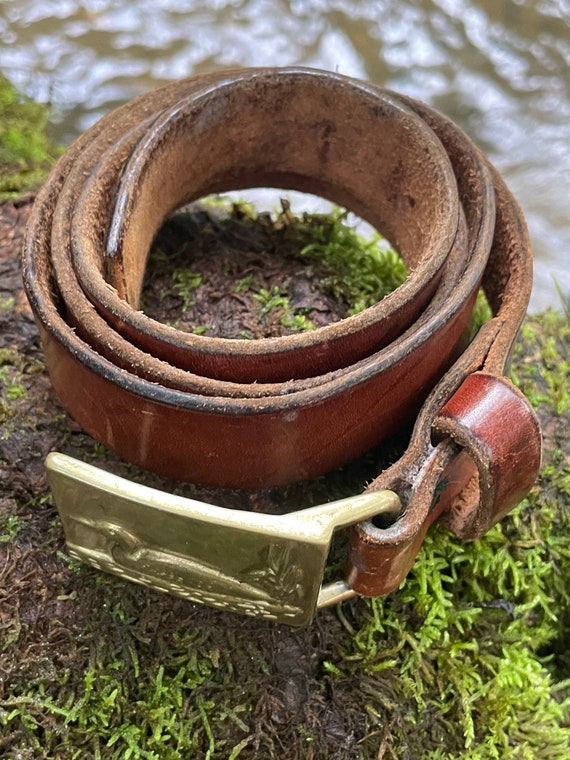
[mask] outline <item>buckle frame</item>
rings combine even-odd
[[[355,594],[342,580],[322,588],[323,573],[334,530],[383,513],[399,514],[401,504],[398,495],[391,491],[374,491],[283,515],[269,515],[229,509],[174,495],[132,482],[60,453],[51,453],[45,461],[49,482],[63,525],[70,555],[100,569],[147,586],[215,607],[295,626],[309,625],[317,607],[330,605]]]

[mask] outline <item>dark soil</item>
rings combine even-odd
[[[144,312],[161,322],[175,324],[177,329],[190,332],[196,328],[211,337],[248,339],[279,336],[294,333],[296,328],[283,323],[285,316],[301,314],[316,327],[347,317],[350,304],[340,298],[333,298],[322,286],[331,276],[330,268],[323,263],[308,262],[299,255],[300,248],[311,240],[306,231],[304,239],[296,233],[292,224],[276,227],[268,215],[261,214],[255,220],[236,205],[231,216],[226,209],[202,209],[198,207],[175,215],[165,226],[155,244],[147,269],[142,304]],[[183,283],[173,283],[173,274],[189,271],[199,283],[186,300],[177,291],[183,290]],[[264,291],[269,296],[286,297],[289,305],[278,303],[269,310],[261,295]]]

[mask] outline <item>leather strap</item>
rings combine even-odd
[[[393,526],[381,527],[365,521],[352,530],[350,584],[361,593],[381,593],[397,585],[411,564],[429,524],[442,514],[454,531],[474,538],[529,490],[540,464],[540,432],[531,407],[502,375],[529,299],[532,257],[522,214],[497,172],[459,128],[429,107],[371,84],[317,70],[290,68],[229,71],[190,78],[143,96],[109,114],[76,141],[58,163],[36,199],[24,246],[24,280],[40,331],[52,384],[69,412],[91,435],[133,463],[169,477],[219,486],[256,487],[282,484],[322,473],[356,457],[417,416],[413,437],[405,457],[371,484],[368,489],[394,488],[403,500],[403,513]],[[212,192],[266,185],[314,192],[351,209],[379,229],[398,249],[411,272],[405,284],[367,311],[308,333],[255,341],[224,340],[185,334],[159,324],[138,311],[146,258],[154,235],[173,209]],[[495,315],[466,346],[472,310],[481,281]]]

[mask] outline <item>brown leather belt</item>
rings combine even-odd
[[[57,164],[34,204],[24,251],[24,283],[39,326],[52,384],[71,415],[94,437],[131,462],[162,475],[197,483],[247,488],[282,484],[323,473],[356,457],[416,417],[412,439],[404,456],[366,488],[367,493],[395,491],[400,501],[389,501],[390,520],[374,516],[372,501],[364,510],[370,516],[350,529],[349,588],[373,596],[394,589],[409,570],[429,525],[440,515],[454,532],[469,539],[478,536],[529,492],[540,463],[540,431],[531,406],[503,374],[528,301],[531,284],[531,254],[522,213],[495,169],[457,126],[428,106],[368,83],[313,69],[259,69],[220,72],[187,79],[142,96],[108,115],[77,140]],[[369,310],[311,332],[264,340],[238,341],[186,334],[153,321],[138,310],[146,259],[154,235],[172,210],[209,193],[256,186],[273,186],[316,193],[349,208],[381,231],[397,247],[411,274],[403,285]],[[136,579],[217,604],[201,571],[198,594],[177,587],[165,565],[185,553],[178,547],[167,562],[153,555],[164,581]],[[468,346],[466,340],[475,298],[481,282],[494,314]],[[136,513],[124,531],[132,555],[147,556],[153,538],[136,536]],[[363,516],[340,505],[343,525]],[[270,608],[264,603],[228,605],[249,612]],[[108,549],[91,562],[113,569]],[[51,464],[53,483],[65,467],[59,459]],[[67,486],[58,501],[73,499]]]

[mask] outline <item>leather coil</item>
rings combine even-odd
[[[540,461],[540,435],[536,418],[521,394],[502,376],[529,298],[532,262],[525,225],[519,208],[495,169],[455,124],[427,106],[377,86],[323,71],[292,68],[227,71],[190,78],[144,95],[109,114],[78,139],[61,158],[37,198],[27,232],[24,254],[24,283],[38,323],[53,386],[71,415],[94,437],[131,462],[162,475],[205,484],[248,488],[282,484],[323,473],[356,457],[417,416],[411,443],[403,458],[368,487],[395,489],[403,499],[403,513],[392,527],[363,523],[352,529],[350,584],[361,593],[378,594],[393,588],[408,570],[429,524],[440,515],[459,534],[474,538],[523,497],[534,481]],[[255,341],[225,340],[185,334],[153,321],[138,310],[146,260],[153,237],[172,210],[209,193],[258,186],[273,186],[315,193],[354,211],[382,232],[398,248],[411,274],[400,288],[363,313],[308,333]],[[467,346],[472,309],[481,282],[495,315]]]

